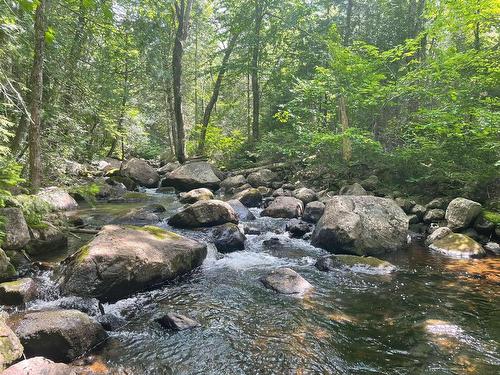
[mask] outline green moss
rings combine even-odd
[[[123,197],[124,197],[125,200],[141,200],[145,201],[150,199],[150,195],[149,197],[147,194],[139,192],[126,192]]]
[[[44,216],[52,211],[52,206],[48,203],[42,199],[37,196],[33,195],[23,195],[25,194],[12,197],[9,200],[10,205],[21,208],[26,221],[29,227],[36,229],[41,229],[45,228],[45,224],[43,222]]]
[[[75,261],[76,263],[80,263],[84,261],[88,256],[90,251],[90,247],[89,245],[85,245],[81,247],[75,255],[76,256]]]
[[[141,227],[135,226],[127,226],[132,229],[133,229],[147,232],[153,235],[157,238],[162,239],[177,239],[181,238],[181,236],[177,234],[163,229],[155,226],[145,226]]]
[[[495,212],[491,211],[483,211],[483,216],[486,220],[498,225],[499,223],[500,225],[500,213]]]
[[[336,258],[343,264],[347,266],[353,266],[361,264],[366,265],[372,267],[382,267],[391,266],[390,263],[371,256],[366,257],[362,257],[353,255],[335,255]]]

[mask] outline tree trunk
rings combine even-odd
[[[344,33],[344,39],[343,44],[347,47],[350,43],[351,36],[352,32],[351,28],[352,20],[352,13],[354,4],[354,0],[348,0],[346,12],[346,21]]]
[[[254,17],[254,40],[252,52],[251,81],[253,102],[252,119],[252,140],[257,141],[260,137],[259,121],[260,107],[260,98],[258,70],[260,50],[260,33],[263,14],[262,13],[262,8],[260,0],[255,0]]]
[[[30,106],[31,120],[29,130],[29,150],[30,184],[32,193],[36,193],[40,188],[42,177],[41,152],[40,139],[41,117],[43,89],[43,66],[45,49],[46,16],[47,0],[40,0],[35,15],[35,23],[34,28],[35,34],[34,57],[31,75],[30,88],[31,93],[30,97],[31,101]]]
[[[177,27],[172,55],[173,96],[174,113],[176,124],[176,139],[175,148],[177,159],[180,163],[184,163],[186,159],[185,144],[185,130],[182,106],[182,95],[181,86],[182,70],[183,44],[187,37],[189,22],[189,18],[193,2],[193,0],[180,0],[175,2],[175,12],[177,20]]]
[[[339,106],[340,120],[342,131],[344,135],[342,147],[342,157],[346,162],[350,161],[352,154],[352,147],[350,139],[345,134],[349,127],[347,111],[347,106],[346,99],[342,94],[339,98]]]
[[[238,34],[234,34],[231,38],[226,49],[214,86],[210,99],[205,109],[202,121],[202,125],[200,139],[198,147],[198,154],[203,155],[205,151],[205,147],[206,135],[208,127],[210,120],[211,113],[218,99],[222,82],[224,75],[227,70],[228,61],[236,43],[237,37],[238,39]]]

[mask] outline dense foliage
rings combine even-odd
[[[201,151],[223,167],[232,168],[277,161],[290,162],[290,169],[326,187],[345,179],[362,178],[375,172],[389,185],[411,193],[460,194],[492,199],[498,194],[500,117],[499,113],[500,61],[498,24],[500,4],[493,0],[362,0],[308,1],[284,0],[201,0],[195,1],[61,0],[47,2],[43,75],[41,150],[46,184],[57,178],[58,165],[65,159],[88,162],[110,154],[120,158],[132,155],[152,159],[166,154],[173,158],[177,135],[174,111],[172,56],[181,20],[180,9],[190,9],[182,59],[182,100],[188,157]],[[28,129],[30,125],[31,85],[36,17],[41,1],[13,0],[0,3],[0,152],[1,162],[0,203],[8,185],[17,183],[19,164],[28,165]]]

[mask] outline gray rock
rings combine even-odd
[[[291,219],[286,225],[286,229],[292,236],[293,237],[299,238],[303,237],[306,233],[310,232],[312,226],[306,222],[302,221],[298,219]]]
[[[485,219],[483,215],[479,215],[476,219],[474,223],[474,229],[478,232],[482,234],[489,235],[493,232],[495,228],[495,224]]]
[[[314,201],[307,204],[305,207],[303,215],[303,220],[313,223],[317,223],[323,214],[325,208],[325,204],[322,202],[318,201]]]
[[[500,244],[493,242],[490,241],[484,245],[484,249],[489,252],[495,255],[500,255]]]
[[[408,219],[405,213],[393,200],[370,196],[337,196],[328,201],[323,215],[316,226],[311,239],[311,244],[334,253],[345,253],[357,255],[374,255],[386,252],[395,251],[401,248],[406,244],[408,228]]]
[[[101,315],[96,318],[97,320],[106,331],[115,331],[119,329],[124,326],[127,322],[124,319],[112,314],[104,314],[102,315]]]
[[[221,182],[219,177],[219,173],[214,166],[204,161],[192,161],[184,164],[166,175],[162,182],[161,186],[172,186],[181,191],[187,191],[198,188],[207,188],[213,190],[218,189]]]
[[[17,272],[15,268],[11,263],[9,258],[1,248],[0,250],[0,281],[8,280],[16,276],[17,276]]]
[[[236,194],[233,198],[238,200],[244,205],[248,207],[259,207],[262,201],[262,195],[260,191],[258,189],[254,188],[250,188]]]
[[[180,195],[180,199],[179,199],[181,203],[194,203],[201,200],[209,200],[214,198],[212,191],[206,188],[197,188],[199,189],[195,189],[188,191],[190,192],[182,193]]]
[[[213,230],[212,235],[213,240],[216,247],[219,252],[223,253],[227,253],[244,249],[244,245],[246,238],[237,225],[232,223],[227,223],[217,227]]]
[[[126,177],[130,178],[137,182],[139,185],[152,188],[157,187],[160,179],[159,175],[154,168],[142,159],[132,158],[122,164],[121,170],[121,174]]]
[[[317,196],[315,192],[311,189],[305,188],[300,188],[293,191],[292,195],[296,198],[300,200],[306,205],[309,203],[317,200]]]
[[[420,218],[416,215],[412,214],[410,215],[408,215],[408,220],[410,225],[412,224],[416,224],[420,222]]]
[[[343,255],[328,255],[321,258],[316,262],[315,267],[321,271],[332,271],[341,268],[348,268],[359,272],[376,273],[390,273],[396,270],[395,266],[389,262],[372,257],[363,257],[352,255]]]
[[[69,193],[62,189],[57,187],[48,187],[39,192],[37,196],[50,205],[53,210],[59,211],[75,210],[79,205],[76,201]]]
[[[447,206],[450,201],[448,198],[436,198],[432,200],[425,206],[428,210],[433,209],[446,209]]]
[[[413,206],[411,210],[411,214],[413,214],[417,216],[420,220],[423,219],[424,216],[427,210],[426,209],[424,206],[417,204]]]
[[[7,319],[7,323],[19,338],[24,348],[24,352],[28,357],[41,356],[57,361],[68,362],[73,360],[98,344],[104,340],[107,336],[101,325],[87,315],[77,310],[47,310],[45,311],[29,311],[12,315]]]
[[[441,209],[431,209],[426,212],[426,213],[423,218],[423,221],[427,223],[434,222],[438,222],[444,219],[445,215],[445,211]]]
[[[2,375],[81,375],[83,374],[74,368],[64,363],[56,363],[46,358],[38,356],[21,361],[11,366],[2,373]]]
[[[360,184],[363,188],[367,190],[372,191],[376,189],[379,183],[379,179],[376,175],[372,175],[360,182]]]
[[[37,287],[35,282],[30,278],[23,278],[12,281],[6,282],[0,284],[0,304],[12,306],[23,306],[28,302],[35,299],[37,296]]]
[[[287,197],[281,196],[274,199],[271,204],[262,211],[261,216],[266,216],[278,218],[297,218],[301,216],[303,212],[303,205],[302,201],[296,198],[291,197]]]
[[[295,271],[289,268],[281,268],[276,270],[275,270],[265,276],[260,278],[260,280],[264,285],[267,288],[283,294],[301,294],[306,292],[312,289],[312,285],[299,274]]]
[[[481,212],[482,207],[480,203],[470,200],[463,198],[456,198],[451,201],[447,208],[445,217],[448,223],[448,227],[453,230],[456,230],[466,228],[472,223]]]
[[[198,322],[193,319],[183,315],[176,313],[169,313],[164,316],[156,319],[156,320],[161,326],[165,328],[179,331],[198,327],[202,326]]]
[[[251,211],[238,200],[234,199],[233,199],[226,202],[227,203],[231,206],[236,213],[237,217],[240,221],[248,221],[255,220],[255,217]]]
[[[353,183],[355,184],[343,186],[339,191],[339,195],[343,195],[362,196],[367,195],[367,193],[365,189],[358,183]]]
[[[64,249],[68,246],[68,238],[66,234],[62,232],[59,228],[47,222],[43,222],[44,225],[38,228],[31,229],[31,235],[32,239],[27,248],[26,247],[26,252],[31,255],[38,255],[53,252]]]
[[[433,242],[429,247],[431,250],[439,252],[450,256],[464,258],[476,258],[481,257],[485,255],[485,250],[475,241],[471,238],[463,234],[453,233],[448,235],[443,238]]]
[[[247,180],[249,184],[256,188],[260,186],[270,186],[272,182],[276,181],[277,177],[275,173],[268,169],[262,169],[260,170],[252,173],[247,176]]]
[[[441,239],[452,233],[451,229],[447,227],[439,227],[430,234],[426,239],[425,244],[428,245],[432,244],[433,242]]]
[[[3,229],[5,236],[1,246],[7,250],[15,250],[22,249],[30,242],[30,235],[29,230],[21,209],[19,208],[13,207],[11,208],[6,208],[0,209],[0,216],[4,217]]]
[[[262,197],[268,197],[272,196],[273,192],[273,189],[269,187],[261,186],[259,187],[258,188],[259,192],[261,193]]]
[[[405,213],[410,214],[412,209],[416,204],[415,201],[412,200],[399,197],[395,199],[395,202],[402,208]]]
[[[157,170],[157,173],[160,175],[164,175],[175,170],[176,169],[182,165],[177,161],[173,162],[170,162],[164,165]]]
[[[220,183],[220,187],[226,190],[227,191],[234,188],[247,184],[247,182],[246,178],[242,175],[235,175],[237,176],[228,177],[225,179]]]
[[[274,197],[283,196],[292,196],[292,192],[291,190],[287,190],[281,187],[277,189],[272,193],[273,198]]]
[[[23,353],[23,347],[19,339],[7,324],[5,323],[6,313],[1,313],[0,318],[0,371],[4,370],[7,366],[21,357]],[[21,375],[25,373],[18,373],[18,375]],[[3,371],[2,374],[6,374]]]
[[[63,295],[73,295],[85,297],[94,297],[104,301],[114,301],[164,281],[171,280],[196,268],[203,262],[207,252],[206,245],[156,227],[124,227],[112,225],[108,225],[88,244],[84,246],[75,254],[64,261],[59,271],[62,277],[60,287]]]
[[[60,309],[69,310],[77,310],[86,314],[92,316],[96,317],[101,315],[103,311],[100,303],[98,299],[96,298],[85,297],[69,296],[57,300],[57,304]]]
[[[185,228],[196,227],[203,227],[214,226],[230,222],[233,223],[238,223],[238,219],[236,213],[228,203],[218,200],[202,200],[204,201],[199,201],[183,209],[171,217],[168,221],[169,224],[175,227],[181,227]]]

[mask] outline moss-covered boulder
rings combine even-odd
[[[22,356],[23,352],[23,347],[19,339],[11,329],[5,322],[6,317],[7,317],[5,313],[0,313],[0,372],[6,368],[10,364]]]
[[[173,279],[192,270],[200,265],[206,256],[206,245],[160,228],[151,226],[140,227],[108,225],[88,244],[63,262],[59,271],[62,277],[60,286],[62,294],[97,298],[104,301],[111,301],[126,297],[136,292],[165,281]]]
[[[7,305],[23,305],[32,300],[36,298],[37,294],[37,288],[36,284],[33,279],[29,278],[22,278],[17,280],[1,283],[0,284],[0,304]]]
[[[371,273],[390,273],[396,270],[396,268],[392,263],[373,257],[364,257],[352,255],[329,255],[319,259],[314,266],[322,271],[331,271],[340,268],[348,268],[355,271]]]
[[[484,249],[481,245],[471,238],[463,234],[456,233],[452,233],[430,244],[429,249],[451,256],[463,258],[473,258],[482,257],[486,254]]]
[[[11,263],[9,258],[1,248],[0,250],[0,281],[3,281],[8,280],[16,276],[17,272],[15,268]]]

